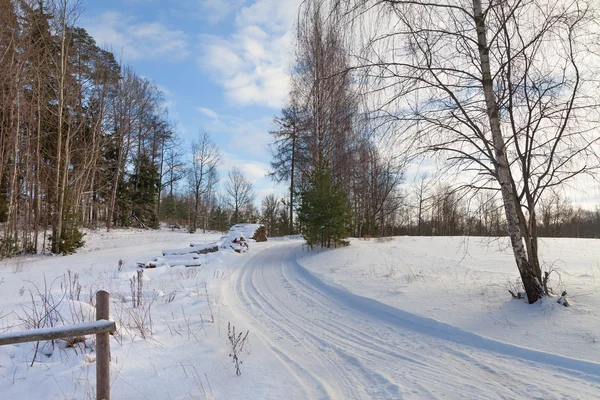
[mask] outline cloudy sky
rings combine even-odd
[[[273,118],[284,104],[288,91],[288,76],[293,48],[295,14],[301,0],[84,0],[82,13],[77,23],[92,35],[100,46],[111,48],[123,64],[131,65],[138,74],[156,82],[161,90],[165,93],[172,119],[177,122],[179,132],[188,145],[202,129],[207,129],[225,156],[221,170],[222,179],[233,165],[239,165],[254,184],[260,197],[272,192],[283,193],[283,188],[275,186],[265,175],[268,171],[270,156],[267,146]]]

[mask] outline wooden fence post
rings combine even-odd
[[[109,333],[96,334],[96,400],[110,400],[110,348]],[[103,290],[99,290],[96,294],[96,320],[109,320],[109,293]]]

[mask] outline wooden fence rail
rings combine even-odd
[[[96,334],[96,400],[110,400],[110,348],[109,333],[116,331],[116,323],[109,320],[109,293],[105,291],[101,290],[96,293],[96,321],[76,324],[68,326],[63,326],[0,334],[0,346],[4,345],[47,340],[66,339],[68,338]]]

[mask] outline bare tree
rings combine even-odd
[[[203,196],[211,192],[217,182],[218,178],[216,169],[221,161],[221,155],[218,148],[210,138],[210,134],[206,131],[202,131],[199,135],[198,141],[192,142],[191,149],[191,161],[188,173],[188,178],[190,190],[194,203],[190,231],[195,231],[198,225],[198,217]],[[204,219],[207,219],[205,214]]]
[[[432,197],[430,192],[432,181],[428,178],[427,174],[420,175],[420,177],[414,188],[414,195],[416,200],[417,224],[417,235],[420,236],[424,234],[423,228],[424,214],[429,207],[428,203]]]
[[[289,105],[282,109],[282,116],[275,119],[276,129],[271,132],[276,139],[271,147],[273,156],[271,176],[277,181],[288,181],[290,195],[288,200],[290,232],[293,226],[293,210],[299,194],[307,189],[309,176],[319,167],[329,171],[334,182],[339,185],[344,196],[353,210],[352,220],[348,222],[356,235],[379,235],[392,214],[396,213],[400,205],[398,186],[402,179],[401,168],[395,157],[384,157],[370,137],[370,130],[360,112],[360,98],[354,75],[351,70],[345,40],[345,32],[340,27],[340,16],[327,10],[327,3],[319,0],[308,0],[301,4],[297,26],[297,43]]]
[[[241,212],[253,204],[256,196],[251,182],[245,177],[240,169],[234,166],[228,173],[228,181],[226,181],[224,185],[225,195],[225,202],[233,211],[231,219],[231,223],[234,224],[241,222]]]
[[[306,119],[297,105],[291,105],[281,110],[282,115],[274,120],[276,128],[270,132],[276,140],[269,146],[272,154],[271,169],[270,177],[277,182],[289,181],[289,199],[288,203],[289,211],[289,227],[288,234],[293,234],[294,228],[293,224],[294,218],[293,219],[294,206],[297,202],[296,195],[301,185],[301,176],[308,171],[309,164],[307,150],[308,137],[306,127]]]
[[[375,146],[368,146],[369,152],[369,156],[367,162],[358,164],[357,168],[366,171],[366,179],[363,186],[366,188],[367,199],[365,199],[367,219],[374,224],[370,229],[371,233],[376,233],[380,236],[384,236],[384,231],[386,224],[392,215],[396,213],[402,205],[404,197],[398,189],[404,178],[403,167],[394,157],[384,158]],[[375,232],[375,228],[378,228],[379,232]]]
[[[183,155],[183,151],[181,150],[182,142],[176,135],[165,137],[163,137],[159,154],[160,154],[160,166],[159,170],[160,180],[159,195],[157,205],[157,210],[160,217],[161,213],[161,209],[160,209],[163,192],[167,188],[169,188],[168,193],[169,197],[173,197],[173,188],[176,183],[184,177],[184,168],[185,164],[182,159]]]
[[[266,229],[268,236],[274,236],[275,230],[276,228],[278,215],[280,214],[280,210],[281,200],[274,194],[270,194],[262,199],[261,206],[261,221],[264,225]]]
[[[515,259],[529,303],[533,303],[549,292],[546,285],[548,276],[542,273],[538,257],[536,206],[545,191],[598,168],[597,146],[599,138],[594,132],[598,125],[597,78],[600,62],[598,49],[597,4],[591,1],[577,0],[566,2],[559,0],[505,1],[342,0],[333,2],[334,12],[351,17],[352,22],[347,25],[359,33],[358,27],[373,27],[361,31],[364,35],[356,67],[362,71],[370,92],[371,116],[392,123],[387,126],[398,139],[398,145],[413,149],[411,153],[437,153],[446,160],[446,170],[461,172],[462,187],[471,190],[492,189],[500,192]]]
[[[162,142],[172,134],[162,94],[151,81],[136,76],[130,68],[122,72],[112,53],[97,46],[94,40],[84,29],[75,26],[81,2],[77,0],[0,0],[0,147],[0,222],[4,231],[0,241],[0,254],[45,251],[48,227],[52,232],[52,252],[68,253],[83,244],[78,227],[82,224],[94,224],[105,219],[109,230],[115,216],[137,218],[141,225],[146,225],[148,217],[155,217],[157,192],[154,188],[160,176]],[[141,209],[151,210],[140,221]],[[152,218],[152,226],[158,225],[158,219]]]
[[[328,14],[327,10],[320,0],[308,0],[301,5],[297,29],[296,69],[292,76],[292,90],[290,94],[290,107],[284,117],[293,116],[292,120],[300,119],[291,126],[295,131],[295,138],[301,142],[296,146],[300,169],[304,177],[322,162],[331,172],[334,179],[342,185],[344,192],[350,193],[353,157],[360,145],[365,139],[366,133],[359,122],[359,98],[352,81],[353,77],[348,71],[349,63],[344,41],[343,30],[339,30],[338,19],[332,14]]]

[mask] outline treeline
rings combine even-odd
[[[175,124],[170,120],[163,95],[154,83],[137,75],[130,67],[120,65],[112,52],[99,47],[85,30],[74,25],[78,10],[65,1],[0,0],[0,239],[0,256],[39,252],[70,253],[83,244],[81,227],[100,228],[127,227],[158,228],[160,221],[194,232],[199,229],[223,231],[238,222],[262,222],[269,236],[302,233],[310,245],[327,246],[343,244],[346,236],[371,237],[394,235],[460,235],[505,236],[505,213],[496,192],[482,192],[470,196],[425,178],[411,185],[404,184],[403,164],[393,156],[394,150],[376,141],[373,133],[377,130],[364,115],[365,99],[350,64],[344,33],[336,19],[318,0],[303,2],[297,25],[297,44],[288,103],[274,120],[271,177],[287,186],[286,198],[268,195],[257,208],[255,188],[240,169],[233,167],[224,178],[217,173],[223,157],[207,132],[201,132],[188,149],[177,136]],[[554,193],[537,202],[538,236],[597,237],[600,227],[600,211],[581,210]]]
[[[375,121],[393,122],[399,117],[383,108],[378,110],[385,115],[378,120],[368,113],[372,106],[368,101],[378,101],[377,94],[372,92],[374,82],[388,77],[411,95],[420,86],[403,86],[402,79],[414,79],[418,83],[422,65],[406,76],[394,76],[387,66],[376,62],[358,74],[356,66],[357,55],[352,58],[353,30],[344,29],[344,12],[320,0],[302,2],[297,19],[295,59],[291,74],[292,87],[287,105],[276,120],[272,150],[272,176],[276,181],[288,184],[289,231],[302,233],[308,244],[327,247],[345,243],[344,237],[373,237],[391,235],[452,235],[505,236],[507,231],[505,210],[499,192],[491,186],[482,191],[479,184],[459,190],[446,184],[434,184],[432,179],[424,179],[412,185],[404,184],[403,164],[393,156],[401,153],[392,146],[379,142],[374,137],[403,138],[402,132],[381,132],[387,129],[395,129],[394,124],[374,125]],[[597,237],[600,232],[600,211],[591,211],[570,205],[556,194],[541,190],[545,194],[534,202],[530,197],[526,210],[526,215],[539,217],[539,222],[528,226],[534,236]],[[410,138],[401,144],[406,148],[418,147],[420,141]],[[415,109],[416,116],[407,120],[410,125],[424,117]],[[392,94],[384,84],[379,94],[384,97]],[[404,154],[423,155],[415,148]],[[525,215],[521,215],[522,223],[527,224]],[[370,69],[379,71],[379,76]]]
[[[3,231],[0,241],[0,254],[33,253],[49,248],[53,253],[69,253],[82,244],[81,226],[135,226],[158,227],[157,206],[161,177],[169,169],[163,155],[174,139],[174,129],[169,120],[163,95],[153,82],[139,76],[130,68],[120,66],[113,53],[99,47],[85,30],[74,25],[78,10],[66,1],[32,1],[0,0],[0,145],[0,221]]]
[[[161,200],[160,215],[162,220],[181,226],[189,227],[190,231],[205,229],[224,230],[236,222],[260,222],[265,225],[269,236],[302,233],[311,245],[328,246],[343,244],[343,239],[350,235],[359,237],[385,235],[387,227],[396,225],[404,206],[400,185],[403,180],[402,164],[380,149],[372,135],[372,129],[361,114],[361,95],[350,71],[342,34],[335,22],[328,18],[319,1],[310,1],[303,4],[297,29],[297,45],[288,103],[274,121],[271,148],[272,153],[271,178],[287,186],[287,196],[280,198],[270,195],[262,199],[260,210],[254,206],[255,195],[252,186],[243,175],[243,171],[234,169],[221,182],[215,168],[221,163],[221,155],[207,133],[201,133],[192,146],[192,153],[187,167],[181,168],[182,190],[167,190]],[[169,155],[165,157],[171,166],[177,164],[176,158]]]
[[[292,86],[288,103],[276,120],[277,127],[274,132],[272,175],[275,180],[289,184],[288,198],[290,233],[296,225],[311,245],[329,246],[339,244],[345,236],[382,235],[384,227],[392,222],[392,218],[401,205],[399,186],[403,178],[401,166],[393,157],[381,151],[372,137],[372,130],[361,113],[361,97],[350,67],[342,31],[338,24],[319,1],[307,1],[301,5],[297,28],[297,42],[294,67],[291,77]],[[296,208],[298,213],[298,224],[294,225],[293,216]]]
[[[385,228],[386,235],[443,236],[483,236],[498,237],[506,235],[506,226],[504,213],[497,193],[489,192],[480,192],[470,197],[448,185],[436,184],[430,179],[422,179],[410,185],[406,193],[404,207],[397,215],[397,219]],[[589,210],[573,204],[563,196],[555,192],[551,192],[541,200],[536,210],[539,220],[536,233],[541,237],[600,238],[600,209]]]
[[[189,148],[177,137],[175,124],[170,120],[163,94],[152,81],[139,76],[130,67],[120,65],[112,51],[100,48],[85,30],[74,25],[79,11],[71,2],[59,0],[48,1],[0,0],[0,165],[0,257],[49,251],[53,253],[70,253],[85,243],[81,227],[110,229],[118,227],[158,228],[161,220],[174,226],[180,225],[193,233],[196,229],[224,231],[237,222],[264,222],[272,236],[289,233],[287,206],[273,195],[263,199],[260,211],[255,205],[256,194],[251,183],[240,169],[233,167],[222,182],[217,172],[223,157],[207,132],[201,132]]]

